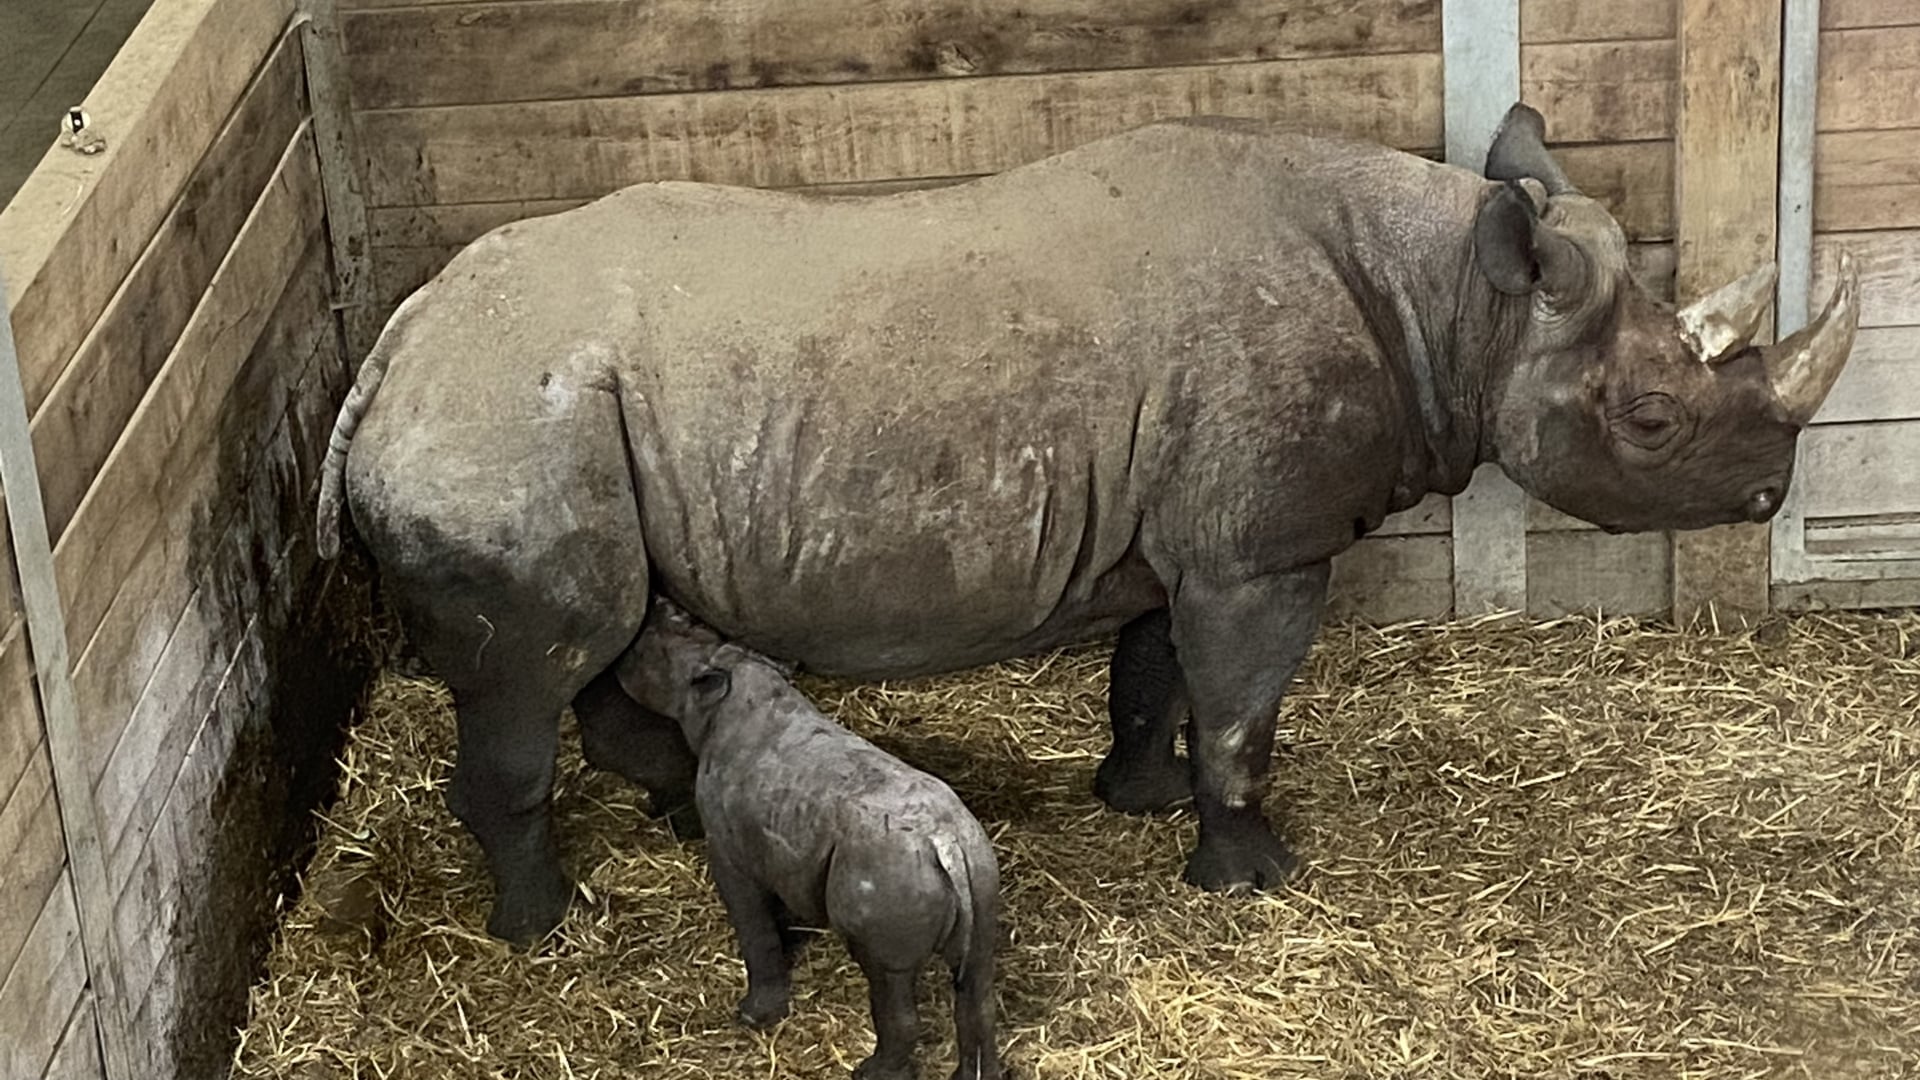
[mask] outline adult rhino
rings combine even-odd
[[[1111,701],[1116,742],[1099,781],[1107,801],[1145,810],[1188,790],[1173,746],[1176,715],[1187,710],[1198,840],[1184,876],[1205,889],[1279,883],[1295,861],[1261,810],[1279,703],[1318,626],[1332,556],[1429,492],[1458,493],[1485,460],[1553,507],[1613,530],[1688,529],[1771,517],[1788,488],[1796,440],[1843,366],[1858,322],[1851,262],[1818,321],[1775,346],[1751,347],[1771,293],[1771,265],[1676,313],[1630,276],[1622,230],[1601,206],[1572,187],[1545,148],[1540,114],[1516,105],[1498,135],[1484,176],[1371,144],[1288,134],[1258,123],[1207,118],[1157,123],[959,187],[870,198],[832,198],[687,183],[640,184],[566,213],[504,226],[477,240],[395,312],[339,415],[319,497],[320,548],[335,553],[342,492],[414,642],[456,696],[460,745],[448,803],[485,848],[497,889],[490,931],[522,943],[555,926],[571,897],[549,824],[557,717],[575,697],[589,753],[645,774],[604,674],[636,637],[655,589],[731,639],[812,671],[866,679],[918,677],[1119,633]]]

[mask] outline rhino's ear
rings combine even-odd
[[[729,672],[716,668],[709,668],[694,676],[690,683],[695,702],[701,707],[710,708],[719,704],[729,695],[731,688],[731,677]]]
[[[1488,152],[1484,174],[1489,179],[1507,181],[1529,178],[1539,182],[1550,196],[1577,191],[1545,146],[1545,119],[1536,109],[1516,102],[1503,119]]]
[[[1576,303],[1588,288],[1589,276],[1585,255],[1571,239],[1541,219],[1540,185],[1528,178],[1508,182],[1482,206],[1475,224],[1475,257],[1477,266],[1499,292],[1515,296],[1544,291],[1550,302],[1562,305]]]
[[[1492,285],[1502,293],[1515,296],[1531,293],[1539,282],[1539,267],[1535,252],[1534,234],[1539,225],[1538,211],[1530,195],[1516,183],[1504,184],[1482,207],[1476,221],[1474,235],[1476,264]]]

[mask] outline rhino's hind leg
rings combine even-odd
[[[648,792],[651,816],[666,818],[675,835],[684,842],[703,835],[695,802],[696,759],[676,721],[639,705],[621,686],[614,670],[609,669],[592,680],[571,703],[580,728],[583,754],[593,767],[616,773]]]
[[[523,947],[544,936],[561,921],[572,897],[572,885],[560,862],[549,810],[560,707],[551,696],[489,688],[455,693],[459,738],[456,766],[446,795],[449,809],[471,832],[484,850],[496,888],[495,906],[486,926],[490,934]]]
[[[1188,882],[1210,890],[1276,887],[1290,878],[1298,860],[1274,834],[1262,810],[1272,755],[1278,709],[1290,680],[1307,653],[1318,627],[1330,569],[1324,562],[1287,572],[1224,585],[1192,575],[1183,580],[1173,608],[1172,627],[1193,709],[1193,769],[1200,836],[1185,873]]]
[[[876,1037],[876,1051],[853,1071],[854,1080],[915,1080],[917,1071],[914,1055],[918,1039],[918,1014],[915,994],[919,965],[906,968],[891,965],[889,959],[867,950],[859,950],[853,955],[868,980],[870,1010]]]
[[[998,1053],[993,988],[994,968],[995,920],[990,916],[982,919],[966,956],[953,973],[953,985],[958,1065],[952,1080],[1000,1080],[1003,1074]]]
[[[1093,793],[1114,810],[1130,814],[1148,814],[1167,810],[1192,799],[1191,771],[1176,753],[1175,746],[1188,706],[1180,668],[1172,641],[1169,609],[1161,608],[1134,619],[1120,631],[1111,662],[1108,707],[1114,745],[1095,773]]]

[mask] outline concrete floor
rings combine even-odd
[[[60,120],[67,108],[82,101],[154,0],[0,0],[0,206],[8,201],[58,137]]]

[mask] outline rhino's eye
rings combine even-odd
[[[1621,437],[1644,450],[1659,450],[1674,438],[1681,428],[1682,412],[1677,403],[1668,395],[1660,393],[1650,393],[1639,396],[1613,417],[1613,427]]]

